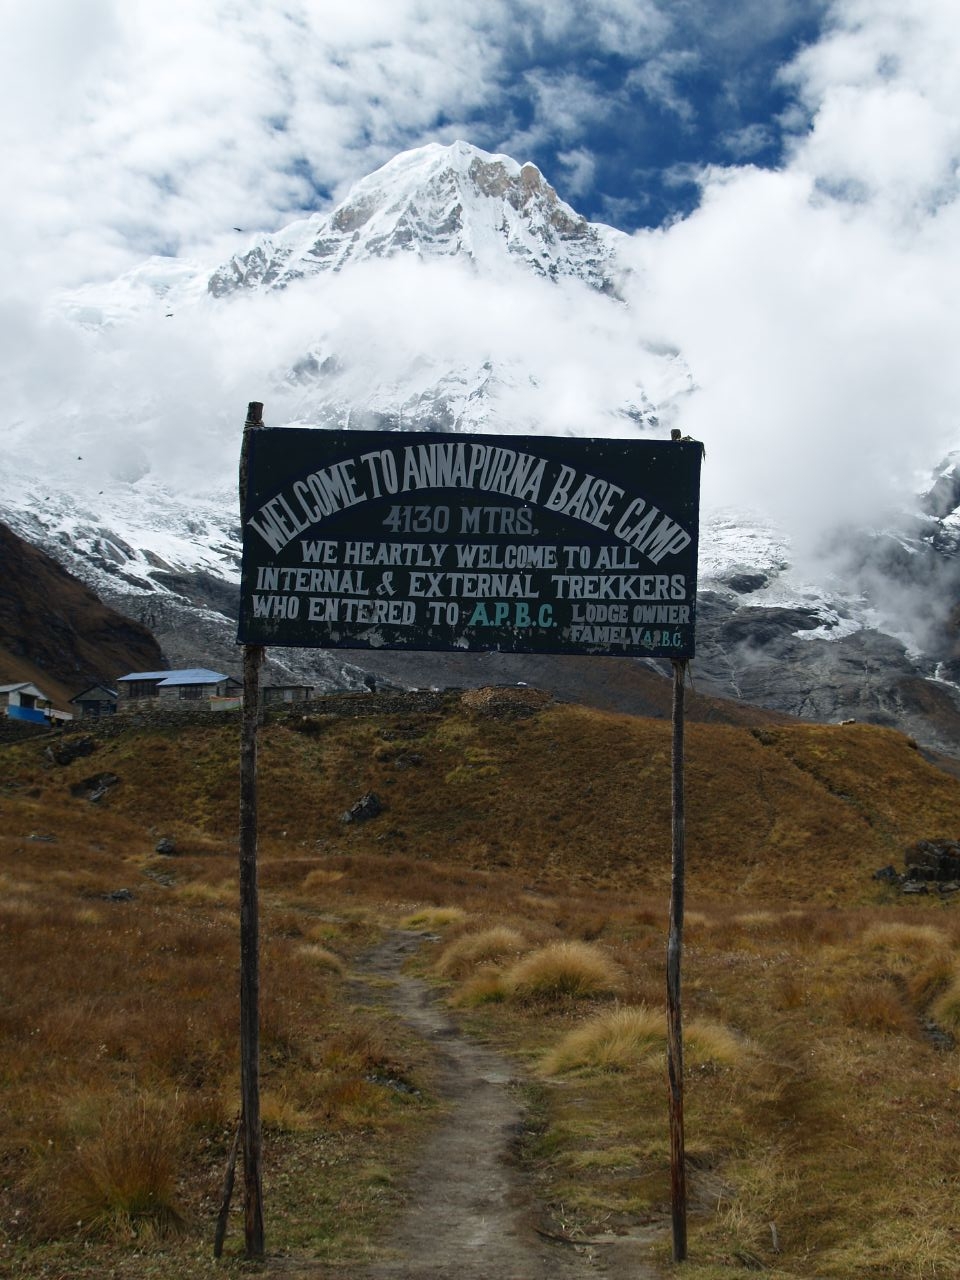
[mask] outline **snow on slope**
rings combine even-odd
[[[14,530],[60,560],[70,559],[69,568],[96,587],[112,586],[122,591],[124,583],[130,590],[155,590],[158,575],[195,570],[239,584],[239,516],[230,510],[230,495],[194,497],[185,500],[147,478],[99,496],[89,492],[38,494],[16,493],[5,477],[0,483],[0,504]]]
[[[615,293],[625,267],[617,262],[616,245],[628,237],[612,228],[590,223],[562,201],[533,164],[521,165],[506,155],[490,155],[460,141],[448,147],[433,144],[399,155],[357,185],[329,217],[315,216],[292,224],[274,236],[262,236],[246,254],[234,258],[211,275],[208,288],[217,297],[241,288],[281,288],[320,271],[341,271],[346,265],[408,252],[422,258],[453,257],[470,262],[480,274],[501,271],[505,253],[535,273],[550,278],[574,277],[603,292]]]

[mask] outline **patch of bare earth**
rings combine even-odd
[[[365,984],[376,983],[378,995],[431,1045],[436,1058],[436,1087],[444,1105],[444,1116],[424,1146],[406,1191],[406,1206],[390,1240],[383,1242],[384,1260],[372,1265],[333,1271],[360,1280],[407,1280],[448,1276],[463,1280],[576,1280],[581,1277],[607,1276],[612,1280],[650,1280],[655,1274],[644,1261],[651,1239],[612,1237],[608,1240],[570,1243],[539,1228],[543,1209],[535,1201],[528,1180],[510,1152],[515,1136],[525,1121],[517,1068],[501,1055],[463,1036],[426,984],[401,972],[404,960],[424,941],[421,935],[395,931],[362,960],[357,974]]]

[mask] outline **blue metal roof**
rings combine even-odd
[[[224,674],[201,668],[171,670],[155,672],[135,672],[119,678],[118,683],[123,682],[147,680],[158,680],[158,687],[168,687],[193,684],[207,684],[218,683],[229,678]]]
[[[225,674],[212,671],[208,669],[199,668],[172,671],[167,674],[167,678],[161,681],[159,687],[194,684],[207,684],[218,683],[229,678]]]

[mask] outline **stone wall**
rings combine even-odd
[[[0,744],[4,745],[23,741],[45,735],[53,735],[59,733],[59,729],[53,729],[47,724],[42,724],[25,721],[14,721],[3,715],[0,719]]]
[[[334,715],[358,718],[379,715],[400,715],[439,712],[460,701],[461,691],[411,690],[380,693],[349,693],[325,695],[307,701],[279,706],[268,706],[265,717],[269,720],[318,715]]]
[[[357,718],[381,715],[401,715],[438,712],[460,700],[461,691],[412,690],[377,693],[337,693],[316,697],[310,700],[270,705],[262,709],[263,718],[271,723],[311,716],[333,715]],[[241,709],[213,710],[207,700],[169,702],[148,698],[139,700],[118,715],[75,724],[76,729],[99,736],[114,736],[128,728],[145,726],[176,727],[188,724],[212,725],[239,722]]]
[[[121,714],[110,718],[114,725],[113,733],[127,728],[147,726],[156,727],[176,727],[186,725],[210,725],[222,723],[238,723],[240,715],[240,707],[215,712],[207,700],[166,701],[151,698],[141,700]]]
[[[56,743],[64,732],[103,740],[139,728],[176,728],[188,725],[215,726],[227,723],[239,728],[240,708],[213,712],[208,701],[165,703],[153,698],[140,700],[135,707],[117,715],[73,721],[64,730],[0,719],[0,746],[46,734]],[[379,693],[344,693],[317,697],[309,701],[269,706],[263,710],[263,719],[271,723],[321,716],[336,716],[356,718],[384,715],[407,715],[437,713],[460,702],[461,691],[414,690]]]

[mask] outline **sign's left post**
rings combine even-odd
[[[259,671],[266,651],[259,645],[243,644],[243,691],[241,741],[239,837],[241,1126],[245,1191],[244,1213],[246,1257],[262,1258],[265,1250],[262,1179],[262,1135],[260,1105],[259,1050],[259,950],[257,775],[258,732],[260,715]],[[244,520],[246,509],[250,442],[252,433],[262,427],[263,404],[251,401],[244,426],[239,475],[240,521]]]

